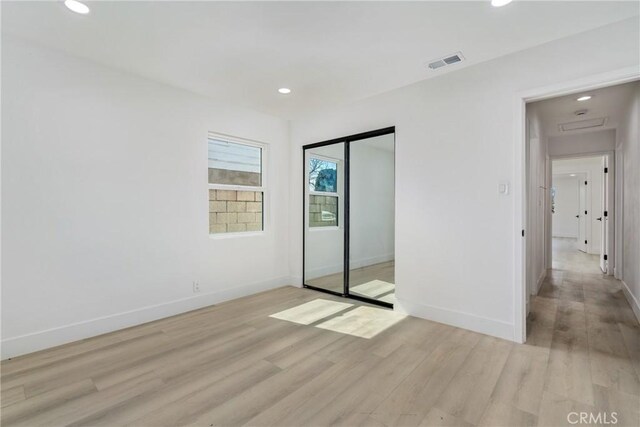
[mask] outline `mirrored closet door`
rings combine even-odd
[[[394,134],[388,134],[351,142],[349,149],[350,156],[349,191],[350,198],[349,211],[350,224],[349,235],[349,290],[351,294],[393,304],[395,296],[394,263],[395,190],[394,167]]]
[[[341,295],[345,293],[344,256],[344,231],[345,227],[344,200],[344,175],[345,143],[343,142],[305,150],[305,227],[304,276],[306,285],[323,290],[328,290]]]
[[[395,142],[394,127],[304,146],[304,249],[303,282],[305,287],[389,307],[393,305],[395,294],[394,260],[395,198]]]

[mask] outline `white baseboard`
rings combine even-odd
[[[640,323],[640,304],[637,298],[631,293],[630,289],[626,283],[622,280],[621,280],[623,292],[629,303],[639,323]]]
[[[249,295],[290,284],[291,278],[288,276],[226,289],[214,292],[200,294],[178,300],[102,317],[2,340],[0,352],[2,360],[95,336],[183,313]]]
[[[373,257],[356,260],[350,260],[350,269],[360,268],[381,263],[390,261],[394,260],[394,253],[389,253],[391,254],[386,254]]]
[[[394,310],[402,313],[453,326],[496,337],[512,341],[514,341],[514,325],[503,321],[482,317],[467,313],[421,304],[396,298],[396,302],[394,305]]]
[[[548,271],[547,269],[544,269],[541,273],[536,283],[533,295],[537,295],[538,294],[542,284],[547,275]]]
[[[305,278],[309,280],[313,279],[343,272],[343,263],[338,264],[334,264],[329,266],[325,266],[313,268],[307,268],[305,274]]]

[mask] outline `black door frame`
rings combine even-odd
[[[302,277],[303,287],[322,292],[353,299],[389,308],[393,308],[393,304],[357,295],[351,294],[349,288],[349,276],[350,272],[349,263],[350,216],[350,143],[356,141],[391,134],[395,134],[395,126],[385,128],[361,133],[348,136],[315,143],[302,146],[303,160],[303,201],[302,205],[303,217],[303,242]],[[306,150],[331,145],[338,144],[344,142],[344,161],[343,165],[344,185],[344,199],[343,264],[343,291],[342,293],[306,284],[305,275],[306,241],[306,207],[307,203],[306,196],[307,190],[306,161]],[[394,137],[394,157],[395,155],[395,135]]]

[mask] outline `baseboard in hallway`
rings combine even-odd
[[[631,307],[634,314],[640,324],[640,303],[636,297],[634,296],[629,287],[624,280],[620,280],[622,286],[623,292],[628,302]]]

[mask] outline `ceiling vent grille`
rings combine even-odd
[[[602,116],[601,118],[597,118],[585,120],[571,122],[558,124],[559,130],[563,132],[572,131],[591,128],[600,127],[604,126],[606,122],[607,118]]]
[[[460,51],[454,54],[450,55],[428,62],[428,69],[435,70],[446,66],[455,64],[464,61],[464,58]]]

